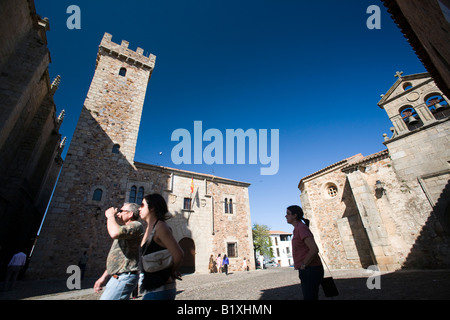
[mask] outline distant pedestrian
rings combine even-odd
[[[261,255],[260,254],[258,260],[260,265],[260,269],[263,270],[264,268],[264,257]]]
[[[243,271],[248,271],[248,269],[246,257],[244,257],[243,260]]]
[[[319,255],[318,256],[319,251],[312,233],[309,228],[309,221],[303,217],[304,213],[301,207],[295,205],[287,208],[285,217],[288,223],[294,226],[292,242],[292,246],[294,263],[294,269],[299,270],[299,274],[304,300],[317,300],[318,298],[319,287],[324,276],[324,270]]]
[[[8,265],[7,270],[4,286],[4,290],[6,291],[14,289],[16,281],[19,275],[19,274],[26,262],[27,257],[25,253],[21,252],[18,252],[13,256]],[[11,282],[9,286],[8,285],[9,282]]]
[[[84,251],[83,255],[80,257],[78,265],[80,267],[81,273],[81,280],[85,279],[84,278],[86,267],[88,259],[87,251]]]
[[[223,270],[227,276],[228,274],[228,270],[229,260],[226,254],[225,254],[223,258],[223,263],[222,261],[223,268]]]
[[[214,258],[212,254],[210,256],[208,268],[210,273],[213,273],[214,271]]]
[[[222,258],[220,253],[219,253],[216,259],[217,267],[217,272],[220,273],[222,272]]]

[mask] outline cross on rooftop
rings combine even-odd
[[[397,71],[395,75],[395,77],[396,77],[400,78],[403,73],[403,71],[399,71],[401,72]]]

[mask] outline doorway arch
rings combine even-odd
[[[184,252],[184,256],[182,264],[180,268],[179,267],[179,272],[186,274],[191,273],[195,273],[195,245],[194,241],[190,238],[184,238],[179,241],[180,248],[181,247],[182,248]]]

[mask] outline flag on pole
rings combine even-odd
[[[194,189],[194,182],[193,177],[192,177],[190,189],[191,191],[191,195],[193,193]]]

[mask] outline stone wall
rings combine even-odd
[[[57,116],[53,97],[59,84],[59,77],[53,82],[49,78],[48,68],[50,56],[47,46],[46,32],[49,28],[48,21],[40,18],[36,13],[33,0],[5,0],[0,2],[0,98],[1,102],[0,123],[0,210],[0,244],[2,248],[0,259],[7,262],[15,252],[21,251],[30,253],[58,174],[62,162],[59,129],[62,119]]]
[[[301,199],[306,218],[310,220],[310,227],[319,246],[320,252],[330,268],[340,269],[355,268],[371,265],[370,254],[367,253],[369,248],[366,237],[359,218],[358,210],[352,196],[352,192],[349,187],[346,175],[342,172],[342,168],[349,163],[347,160],[336,165],[302,180]],[[363,158],[360,154],[356,159]]]

